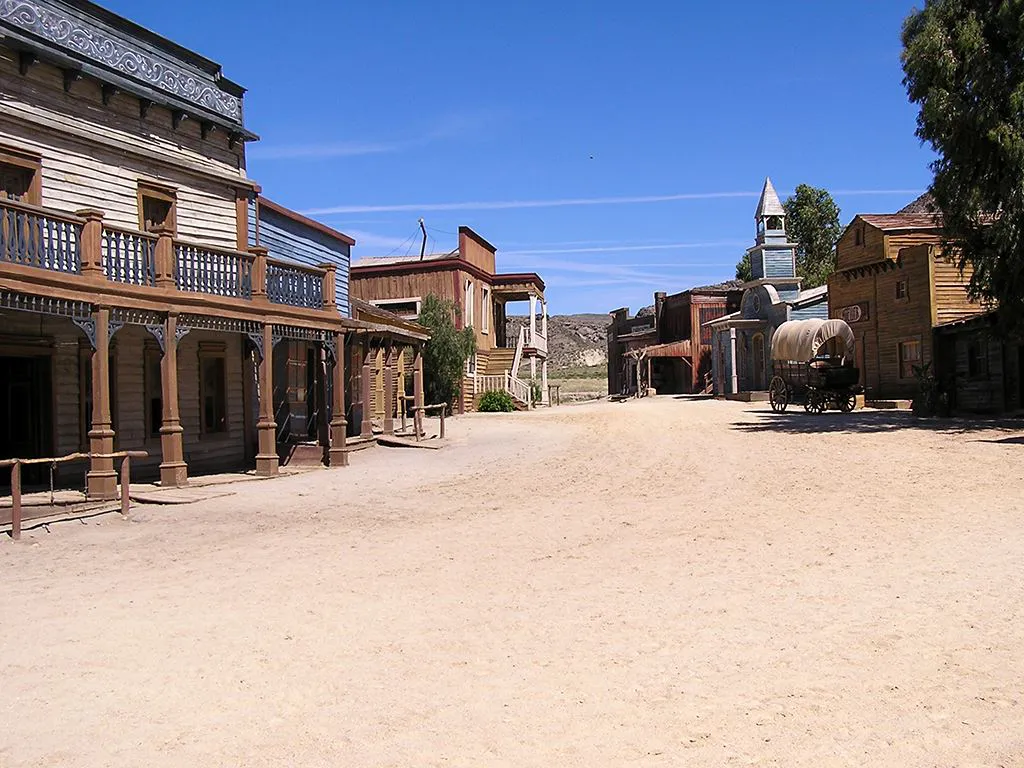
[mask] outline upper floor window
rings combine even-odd
[[[139,225],[141,230],[147,232],[154,232],[160,229],[169,229],[176,234],[176,190],[140,180],[138,191]]]
[[[41,164],[39,158],[0,147],[0,198],[35,205],[41,205]]]
[[[472,280],[467,280],[465,288],[465,298],[464,321],[465,327],[470,327],[474,325],[474,284]]]
[[[481,311],[482,315],[481,320],[481,332],[485,334],[489,333],[490,317],[491,312],[490,299],[490,291],[488,287],[482,287],[482,302]]]
[[[898,300],[904,300],[909,299],[909,290],[908,281],[904,279],[905,280],[897,280],[895,287],[895,298]]]
[[[857,226],[854,231],[854,246],[862,246],[864,243],[864,231],[863,226]]]

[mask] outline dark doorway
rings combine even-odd
[[[52,403],[50,358],[43,356],[0,356],[0,458],[34,458],[52,455]],[[45,482],[48,474],[48,467],[39,465],[23,468],[22,482],[27,485]],[[10,486],[10,468],[1,468],[0,473],[0,484]]]

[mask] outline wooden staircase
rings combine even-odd
[[[515,349],[509,348],[498,348],[490,351],[486,366],[484,373],[487,375],[500,375],[512,370],[515,356]]]

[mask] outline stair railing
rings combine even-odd
[[[525,326],[521,326],[511,369],[510,369],[512,377],[518,377],[518,373],[522,360],[526,343],[526,336],[527,330]]]

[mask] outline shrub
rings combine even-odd
[[[482,412],[511,412],[515,410],[515,405],[511,396],[508,392],[497,390],[486,391],[481,397],[478,410]]]
[[[428,328],[431,336],[424,347],[423,358],[426,398],[428,403],[453,403],[459,393],[466,362],[476,351],[475,337],[472,328],[456,329],[454,319],[457,309],[453,303],[429,294],[424,300],[418,322]]]

